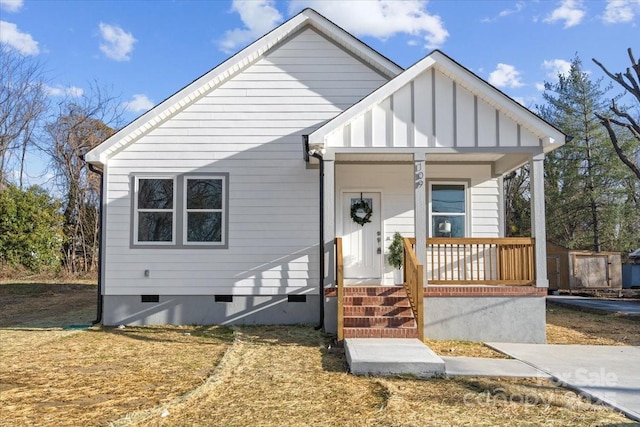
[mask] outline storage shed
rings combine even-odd
[[[583,290],[620,290],[622,286],[622,275],[621,254],[617,252],[596,252],[581,250],[571,250],[547,241],[547,272],[550,290],[578,291]]]
[[[622,284],[623,288],[636,288],[640,287],[640,248],[639,248],[629,254],[627,263],[623,264],[622,269]]]

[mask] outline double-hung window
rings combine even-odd
[[[136,187],[135,210],[134,218],[135,238],[137,242],[148,244],[173,244],[175,240],[175,200],[176,180],[172,177],[168,178],[162,177],[140,177],[135,180]]]
[[[431,237],[466,237],[467,217],[466,185],[455,183],[432,183],[430,186],[430,210],[431,232]]]
[[[134,189],[133,196],[132,247],[164,247],[223,248],[227,247],[228,183],[228,174],[191,174],[176,176],[137,176],[133,179]]]
[[[192,177],[186,176],[185,181],[184,201],[185,211],[183,220],[184,240],[184,245],[201,245],[206,244],[221,245],[225,239],[225,233],[223,221],[225,198],[225,177],[204,176]]]

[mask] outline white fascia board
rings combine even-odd
[[[85,155],[85,159],[91,163],[104,165],[107,159],[132,142],[167,120],[229,79],[237,74],[256,61],[277,44],[308,24],[383,74],[392,77],[401,72],[402,68],[343,30],[316,12],[311,9],[306,9],[219,65],[139,117]]]
[[[309,142],[322,144],[330,133],[349,123],[354,118],[362,114],[388,97],[400,89],[424,71],[435,64],[433,58],[429,55],[418,62],[352,106],[325,124],[309,135]]]

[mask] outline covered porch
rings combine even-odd
[[[340,318],[345,314],[344,299],[381,305],[395,303],[370,286],[393,286],[393,269],[387,261],[388,247],[396,231],[404,238],[404,294],[389,288],[381,292],[407,298],[420,337],[498,341],[544,342],[544,297],[547,288],[546,257],[546,241],[544,195],[544,159],[546,153],[562,145],[565,137],[562,133],[442,53],[435,51],[308,136],[304,150],[311,152],[310,163],[320,163],[322,185],[323,283],[327,296],[336,295],[336,302],[325,299],[327,313],[335,313],[336,324],[328,325],[329,330],[341,331]],[[515,239],[505,237],[503,176],[527,164],[529,168],[531,219],[531,236]],[[366,324],[368,319],[348,319],[356,326]],[[349,306],[346,312],[355,313],[367,310]],[[356,286],[362,295],[354,296],[350,286]],[[405,326],[411,322],[397,321]]]

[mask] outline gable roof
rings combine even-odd
[[[176,114],[231,78],[235,76],[278,46],[290,37],[305,28],[310,27],[341,47],[381,74],[391,78],[402,72],[402,68],[312,9],[307,8],[267,34],[217,66],[130,123],[98,146],[86,153],[84,157],[87,162],[99,165],[106,164],[107,159],[153,129],[165,122]]]
[[[309,135],[309,143],[324,144],[328,136],[364,114],[369,110],[395,94],[429,69],[433,68],[441,72],[458,84],[515,122],[523,126],[542,141],[542,148],[546,152],[561,146],[565,141],[565,134],[557,128],[520,104],[439,50],[435,50],[428,55],[400,74],[319,128]]]

